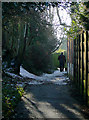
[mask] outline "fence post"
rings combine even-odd
[[[80,35],[79,33],[78,40],[78,85],[80,91]]]
[[[76,66],[75,62],[76,58],[76,39],[74,39],[74,74],[73,79],[75,83],[75,75],[76,77],[75,72],[76,74],[75,70]]]
[[[88,54],[87,58],[88,62],[87,60],[88,64],[87,62],[88,75],[87,78],[88,76],[87,81],[88,85],[87,86],[88,98],[87,97],[88,101],[88,107],[89,105],[89,31],[87,31],[87,41],[88,45],[87,43],[88,47],[88,51],[87,56]]]
[[[82,94],[84,97],[84,31],[82,34]]]
[[[78,62],[78,37],[77,35],[76,44],[76,48],[77,46],[76,51],[76,67],[77,79],[77,88],[78,86],[78,67],[79,69]]]
[[[69,79],[70,77],[70,38],[69,40]]]
[[[80,92],[83,96],[83,33],[81,33],[80,36]]]
[[[87,44],[86,37],[86,32],[84,32],[84,49],[83,54],[84,52],[84,59],[83,57],[84,61],[84,77],[83,81],[84,87],[84,99],[87,104],[86,100],[87,96],[87,78],[86,80],[87,72],[87,53],[86,55],[87,51],[87,46],[86,42]]]
[[[88,106],[88,31],[86,31],[86,102]]]
[[[67,72],[69,76],[69,38],[68,36],[67,45]]]

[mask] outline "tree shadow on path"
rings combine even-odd
[[[77,101],[70,96],[70,91],[69,93],[70,86],[68,85],[60,85],[48,84],[44,84],[42,85],[31,85],[27,86],[26,90],[26,94],[24,95],[22,99],[22,103],[20,102],[17,108],[17,116],[16,114],[15,118],[29,118],[27,119],[34,118],[64,118],[69,120],[70,119],[76,119],[80,120],[84,119],[83,114],[82,116],[81,111]]]

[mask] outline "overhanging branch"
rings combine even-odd
[[[60,25],[61,25],[65,27],[72,27],[68,25],[67,25],[64,23],[62,23],[59,13],[58,7],[56,7],[57,13],[59,19]]]

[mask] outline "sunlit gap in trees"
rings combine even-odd
[[[67,31],[68,30],[69,30],[70,27],[67,26],[71,26],[71,20],[72,22],[70,15],[70,3],[66,3],[68,4],[68,7],[64,6],[62,2],[62,6],[56,6],[58,7],[54,6],[56,7],[50,6],[49,5],[45,11],[45,14],[47,22],[48,22],[52,25],[55,37],[56,36],[59,44],[60,41],[60,43],[63,42],[63,39],[67,38],[66,33],[66,31],[64,31],[65,26]],[[60,19],[58,15],[58,13],[60,15]],[[48,26],[49,25],[45,26],[48,27]],[[59,46],[59,45],[60,44],[56,45]]]

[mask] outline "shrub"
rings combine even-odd
[[[3,77],[2,92],[2,109],[3,115],[5,118],[9,118],[14,112],[14,110],[17,104],[20,100],[22,95],[23,95],[24,91],[23,88],[19,87],[16,86],[16,82],[15,78],[14,81],[10,78],[5,76]]]

